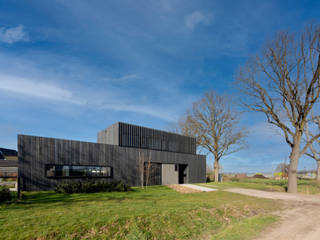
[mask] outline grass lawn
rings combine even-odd
[[[25,193],[24,199],[17,203],[0,205],[0,239],[128,239],[231,239],[252,239],[260,230],[276,221],[277,217],[271,215],[271,212],[281,207],[281,202],[267,199],[259,199],[242,195],[220,191],[214,192],[185,194],[179,193],[164,186],[154,186],[144,190],[136,187],[132,192],[99,193],[85,194],[57,194],[53,192]]]
[[[212,182],[204,184],[200,184],[202,185],[219,189],[234,188],[245,188],[261,190],[270,191],[285,192],[285,188],[287,185],[287,181],[285,180],[262,179],[261,179],[240,179],[237,181],[230,181],[218,183]],[[298,180],[298,192],[308,194],[320,194],[320,184],[313,180]]]

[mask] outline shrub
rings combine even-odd
[[[266,179],[268,179],[268,178],[264,176],[264,175],[260,173],[256,173],[252,178]]]
[[[239,178],[233,177],[229,179],[233,182],[239,182],[241,180],[237,179]]]
[[[9,201],[12,199],[12,196],[8,187],[4,186],[0,186],[0,202],[4,202]]]
[[[278,176],[282,177],[283,173],[281,172],[276,172],[275,171],[274,176]]]
[[[55,192],[60,193],[83,193],[104,192],[126,192],[131,190],[130,186],[122,183],[120,182],[111,182],[111,183],[104,181],[88,181],[84,182],[78,181],[74,181],[76,182],[68,182],[60,183],[56,186],[55,191]]]

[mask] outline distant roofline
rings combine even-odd
[[[2,148],[0,146],[0,150],[4,156],[17,156],[17,152],[18,154],[17,150],[12,149]]]

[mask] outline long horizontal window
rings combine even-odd
[[[55,165],[49,164],[51,165],[46,165],[45,174],[46,172],[46,177],[57,178],[69,178],[67,177],[76,178],[80,178],[101,177],[112,177],[112,168],[107,166],[92,166],[70,165]]]

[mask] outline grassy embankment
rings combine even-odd
[[[238,180],[233,179],[233,181],[228,181],[220,183],[211,182],[206,184],[206,186],[211,187],[218,188],[216,189],[237,188],[245,188],[261,190],[270,191],[285,192],[286,190],[287,184],[287,180],[260,179],[255,179],[249,178],[247,179],[236,179]],[[298,180],[298,193],[313,194],[320,194],[320,184],[313,180]]]
[[[271,215],[271,212],[281,207],[281,202],[272,200],[262,199],[220,191],[204,193],[182,194],[163,186],[155,186],[144,190],[136,187],[132,192],[101,193],[83,194],[57,194],[53,192],[25,193],[24,199],[16,203],[0,205],[0,239],[12,239],[202,239],[237,239],[241,240],[250,239],[258,234],[260,230],[276,221],[277,217]]]

